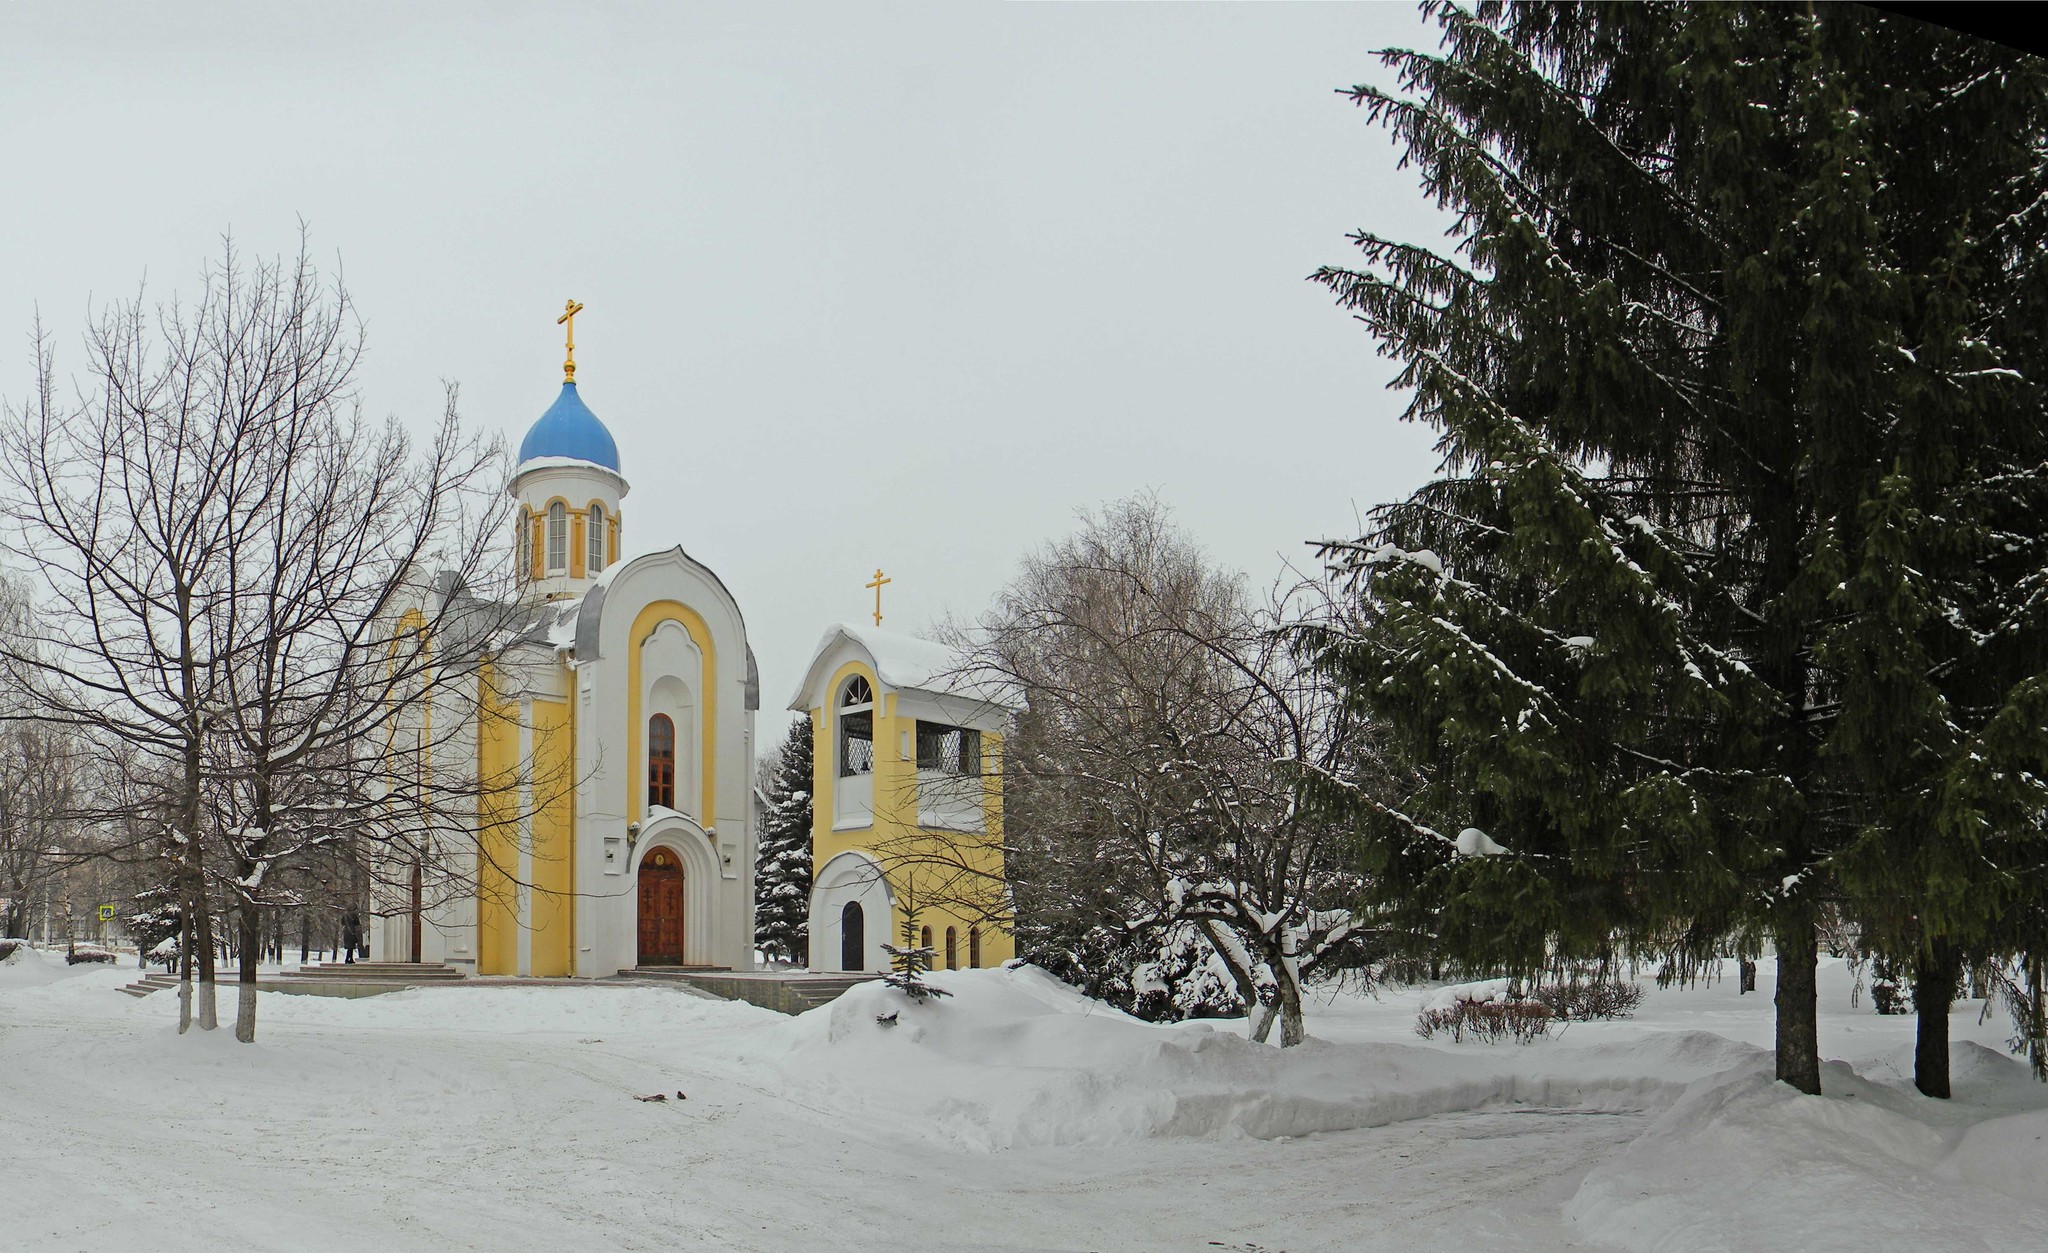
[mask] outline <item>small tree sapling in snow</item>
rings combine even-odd
[[[890,958],[892,970],[883,980],[885,984],[904,993],[915,1003],[923,1004],[927,999],[951,995],[946,990],[926,983],[922,977],[932,969],[934,948],[919,944],[918,918],[915,911],[907,911],[903,923],[903,946],[884,944],[883,948]]]

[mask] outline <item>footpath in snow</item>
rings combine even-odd
[[[1881,1018],[1849,1004],[1849,976],[1837,962],[1822,970],[1827,1096],[1808,1098],[1770,1080],[1770,991],[1738,997],[1731,982],[1651,992],[1634,1021],[1572,1025],[1533,1046],[1417,1040],[1411,1029],[1428,989],[1339,996],[1311,1007],[1309,1044],[1285,1051],[1244,1041],[1240,1022],[1147,1025],[1085,998],[1033,969],[935,974],[953,996],[920,1006],[877,984],[796,1019],[666,988],[439,987],[357,1000],[264,993],[258,1045],[175,1032],[175,996],[119,997],[133,970],[77,966],[26,950],[0,969],[0,1118],[19,1146],[0,1194],[0,1249],[39,1248],[520,1249],[621,1248],[1389,1249],[1472,1242],[1505,1249],[2008,1249],[2037,1247],[2048,1228],[2048,1092],[1997,1047],[2008,1027],[1965,1001],[1954,1017],[1956,1100],[1931,1102],[1911,1090],[1911,1018]]]

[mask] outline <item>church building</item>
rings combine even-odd
[[[598,978],[649,966],[754,970],[754,881],[758,812],[754,783],[758,672],[740,608],[716,574],[676,546],[625,559],[627,480],[614,438],[581,397],[575,378],[572,301],[560,320],[571,328],[560,395],[524,436],[508,490],[516,502],[513,602],[484,603],[444,576],[408,612],[416,624],[462,621],[449,607],[480,606],[492,636],[482,666],[399,709],[398,736],[417,739],[422,789],[431,774],[470,809],[432,819],[459,829],[422,835],[443,847],[379,872],[369,933],[374,961],[444,963],[471,975]],[[881,629],[879,570],[874,628],[841,624],[826,631],[789,708],[810,714],[815,748],[811,965],[816,972],[887,971],[886,943],[903,944],[906,923],[942,969],[993,966],[1013,956],[1012,938],[988,919],[1006,917],[1000,769],[1002,732],[1016,709],[963,674],[951,649]]]
[[[423,745],[431,719],[433,753],[454,759],[441,769],[480,781],[474,831],[450,841],[455,872],[441,885],[389,874],[370,929],[373,960],[443,962],[473,974],[600,977],[638,966],[753,967],[754,731],[760,684],[742,613],[716,574],[676,546],[622,560],[629,486],[614,439],[578,393],[571,340],[562,391],[522,440],[509,490],[518,503],[516,628],[477,675],[474,700],[445,700],[419,715]]]

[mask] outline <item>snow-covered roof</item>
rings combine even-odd
[[[497,639],[497,648],[502,649],[528,644],[539,644],[558,649],[574,648],[576,623],[582,603],[581,597],[541,602],[532,606],[528,614],[515,620]]]
[[[886,687],[976,700],[1008,709],[1022,708],[1020,703],[989,675],[976,670],[962,654],[945,644],[854,623],[838,623],[826,629],[788,706],[793,711],[809,710],[816,687],[826,676],[820,672],[828,657],[843,640],[866,654],[880,682]]]

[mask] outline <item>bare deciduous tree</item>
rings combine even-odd
[[[975,669],[1003,676],[1029,703],[1006,754],[1006,860],[1018,897],[1034,910],[1059,911],[1155,936],[1183,924],[1200,928],[1246,1003],[1253,1037],[1264,1040],[1277,1020],[1283,1046],[1303,1040],[1303,981],[1357,956],[1372,932],[1351,913],[1358,883],[1342,860],[1342,826],[1307,803],[1316,782],[1354,774],[1355,743],[1340,706],[1293,655],[1276,612],[1254,610],[1237,579],[1213,568],[1152,499],[1141,496],[1086,519],[1079,534],[1040,550],[976,628],[957,633]]]
[[[181,1026],[188,1020],[196,960],[201,1027],[215,1025],[210,869],[237,910],[242,990],[237,1036],[253,1039],[260,920],[272,868],[330,840],[389,840],[428,822],[426,797],[396,793],[391,781],[425,776],[408,762],[431,746],[397,732],[406,710],[434,698],[440,685],[474,694],[475,663],[495,634],[483,615],[510,616],[509,602],[469,591],[491,566],[504,509],[499,448],[462,433],[451,390],[439,427],[422,453],[396,422],[366,423],[353,389],[364,340],[345,289],[319,273],[302,247],[295,260],[246,265],[229,242],[191,307],[126,301],[101,316],[86,334],[87,369],[72,401],[60,402],[52,351],[37,330],[38,390],[27,404],[10,408],[4,438],[12,519],[5,549],[40,575],[40,598],[23,631],[0,643],[0,657],[41,716],[126,746],[130,756],[128,806],[149,811],[179,854],[181,907],[192,933],[184,947]]]

